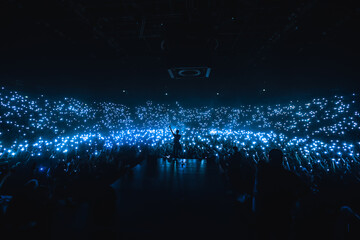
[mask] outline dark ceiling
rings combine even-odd
[[[353,91],[359,89],[359,45],[360,39],[358,27],[360,10],[358,1],[276,0],[230,0],[197,1],[193,0],[43,0],[26,1],[6,0],[1,2],[1,12],[0,79],[3,84],[24,90],[42,92],[46,91],[50,94],[70,95],[92,99],[96,98],[120,102],[155,100],[174,100],[244,102],[260,99],[315,95],[337,92]],[[210,78],[170,79],[167,69],[174,67],[212,67]]]

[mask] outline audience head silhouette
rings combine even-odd
[[[39,186],[38,180],[34,179],[33,179],[29,180],[29,181],[24,184],[26,185],[24,185],[26,189],[30,191],[30,190],[34,190],[38,188]]]
[[[283,158],[283,152],[281,150],[277,149],[272,149],[269,153],[269,163],[273,166],[277,167],[281,167],[282,166]]]
[[[179,130],[176,130],[176,134],[179,134]]]

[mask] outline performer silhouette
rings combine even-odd
[[[169,127],[174,137],[173,154],[173,155],[175,158],[179,157],[180,154],[182,149],[180,142],[181,135],[179,134],[179,130],[176,130],[176,133],[174,133],[170,125],[169,126]]]

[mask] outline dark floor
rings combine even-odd
[[[216,163],[205,160],[170,160],[156,159],[144,161],[141,165],[137,165],[133,170],[112,184],[116,193],[117,215],[113,225],[96,232],[101,236],[104,232],[104,238],[108,234],[116,239],[143,239],[147,238],[162,239],[172,239],[176,238],[189,239],[215,237],[220,237],[224,239],[234,239],[234,234],[243,239],[248,239],[248,232],[251,225],[250,214],[235,203],[229,191]],[[94,234],[94,227],[86,220],[88,206],[85,205],[71,213],[61,212],[61,217],[66,223],[60,223],[56,226],[62,225],[61,229],[54,228],[53,238],[57,239],[70,238],[66,233],[70,231],[73,238],[97,238]]]

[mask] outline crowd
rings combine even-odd
[[[285,163],[291,170],[328,171],[357,172],[360,143],[359,139],[360,125],[359,100],[357,95],[342,96],[314,99],[308,102],[292,102],[270,106],[259,106],[219,107],[183,108],[178,102],[173,105],[155,104],[149,101],[145,105],[131,108],[120,104],[101,102],[85,103],[75,99],[50,100],[43,96],[33,97],[3,88],[0,94],[1,113],[0,118],[0,158],[15,162],[24,158],[24,154],[34,158],[44,155],[57,159],[72,152],[79,154],[84,151],[94,157],[106,151],[113,151],[122,146],[134,146],[140,154],[144,149],[162,157],[169,156],[172,151],[172,135],[167,126],[170,124],[181,131],[182,156],[186,158],[225,157],[234,146],[245,150],[256,162],[265,157],[265,153],[274,148],[281,148],[286,154]]]
[[[58,209],[57,204],[71,205],[91,201],[94,214],[99,214],[93,219],[111,219],[113,191],[104,187],[147,157],[172,158],[173,136],[168,128],[169,123],[181,132],[181,158],[217,159],[235,191],[243,202],[247,202],[254,198],[255,178],[262,168],[262,163],[269,161],[268,153],[273,149],[280,149],[284,154],[281,165],[285,170],[294,174],[305,183],[311,193],[321,192],[321,196],[315,199],[331,197],[341,207],[343,215],[357,216],[346,204],[352,204],[342,199],[358,199],[351,195],[341,195],[342,200],[332,195],[329,186],[337,193],[342,191],[347,193],[356,187],[359,179],[360,142],[359,137],[360,127],[359,96],[355,94],[314,99],[307,102],[297,101],[268,106],[250,105],[236,107],[215,107],[185,108],[178,103],[166,105],[147,102],[142,106],[130,107],[119,104],[103,102],[86,103],[72,98],[54,99],[43,96],[35,97],[2,88],[0,94],[0,174],[1,214],[8,220],[0,225],[19,234],[46,228],[51,222],[47,213]],[[106,199],[93,199],[94,191],[102,191]],[[306,224],[301,220],[309,218],[297,215],[299,224]],[[271,168],[273,173],[286,174],[276,168]],[[318,202],[305,200],[300,203],[304,205]],[[335,209],[322,206],[312,206],[316,209]],[[239,165],[236,159],[247,159]],[[101,229],[104,223],[93,223]],[[22,215],[23,222],[14,221]],[[313,224],[307,229],[314,229]],[[265,221],[272,221],[265,217]]]
[[[234,147],[231,156],[219,162],[234,199],[240,206],[238,216],[247,217],[250,232],[241,236],[246,239],[305,239],[358,239],[360,226],[359,204],[360,196],[357,190],[360,186],[358,179],[352,175],[339,175],[335,173],[315,177],[308,174],[302,174],[289,170],[284,164],[284,153],[278,149],[272,149],[268,154],[268,158],[255,163],[251,157],[246,156],[245,151]]]

